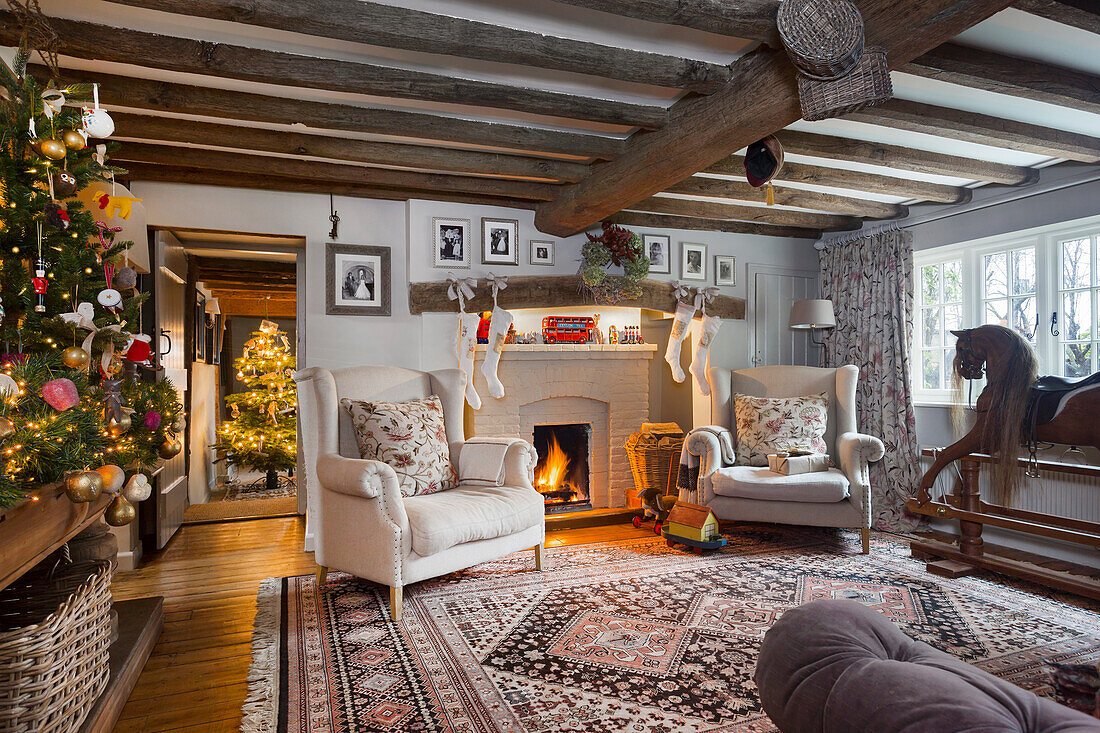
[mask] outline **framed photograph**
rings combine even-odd
[[[661,274],[671,274],[671,246],[670,237],[666,235],[645,234],[643,238],[643,247],[644,253],[650,260],[650,273]]]
[[[554,265],[555,251],[555,241],[544,241],[530,240],[530,248],[529,261],[531,265],[541,265],[550,266]]]
[[[729,255],[715,255],[715,284],[719,286],[736,286],[736,257]]]
[[[433,217],[432,222],[434,235],[433,260],[433,267],[439,268],[462,269],[469,269],[471,265],[470,246],[470,220]]]
[[[391,271],[390,248],[379,246],[338,244],[326,243],[326,315],[391,316]]]
[[[518,243],[519,220],[511,220],[482,218],[482,264],[519,265]]]
[[[684,280],[700,281],[705,282],[707,278],[707,248],[705,244],[681,242],[681,271],[680,278]]]

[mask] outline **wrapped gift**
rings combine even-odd
[[[785,453],[768,454],[769,470],[784,475],[795,475],[807,473],[824,471],[834,466],[828,454],[792,455]]]

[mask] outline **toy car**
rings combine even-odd
[[[664,536],[669,547],[674,547],[678,544],[684,545],[691,549],[695,554],[701,554],[705,551],[715,550],[727,545],[727,540],[723,537],[719,537],[713,540],[707,541],[699,541],[670,534],[667,529],[662,528],[661,533]]]

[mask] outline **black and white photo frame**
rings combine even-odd
[[[391,269],[390,248],[381,246],[338,244],[326,243],[326,315],[391,316]]]
[[[715,277],[715,284],[718,286],[736,286],[736,256],[730,255],[715,255],[714,259]]]
[[[519,265],[519,221],[512,219],[500,219],[484,217],[482,221],[482,264],[503,265]]]
[[[681,266],[680,279],[701,282],[706,282],[708,277],[707,272],[707,248],[705,244],[681,242]]]
[[[550,241],[530,240],[529,261],[530,265],[553,266],[555,263],[555,241]]]
[[[645,234],[643,238],[643,254],[650,259],[649,272],[653,274],[671,274],[671,243],[669,235]]]
[[[467,219],[432,217],[433,239],[433,267],[452,269],[469,269],[471,265],[471,256],[470,251],[473,244],[470,235],[471,221]]]

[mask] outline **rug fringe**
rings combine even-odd
[[[280,623],[281,578],[268,578],[261,582],[257,598],[257,612],[255,617],[252,641],[252,656],[248,677],[248,693],[242,709],[243,714],[240,733],[272,733],[277,730],[277,723],[280,644]]]

